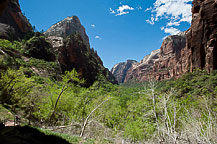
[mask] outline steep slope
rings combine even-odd
[[[86,80],[86,85],[89,86],[93,84],[98,78],[99,80],[101,76],[104,76],[105,78],[113,83],[116,83],[115,79],[109,71],[109,70],[104,67],[102,61],[95,50],[92,48],[90,48],[88,35],[87,37],[84,27],[81,25],[80,21],[77,16],[71,16],[73,17],[68,17],[63,20],[52,26],[44,33],[47,37],[47,40],[53,45],[53,49],[56,54],[57,56],[58,54],[58,60],[61,68],[63,72],[66,71],[71,71],[74,67],[79,74],[79,75]]]
[[[127,62],[117,63],[119,64],[114,65],[112,69],[111,68],[111,73],[112,73],[118,82],[119,83],[123,83],[124,81],[128,70],[135,65],[139,64],[138,63],[137,61],[133,60],[127,60]]]
[[[2,15],[0,15],[0,38],[10,39],[11,40],[18,39],[22,39],[28,32],[32,31],[32,27],[31,25],[25,16],[22,14],[18,0],[10,0],[9,2],[5,0],[0,2],[1,6]]]
[[[190,64],[190,68],[191,72],[194,68],[204,68],[208,71],[210,71],[214,69],[217,69],[217,1],[215,0],[194,0],[193,2],[192,15],[192,23],[190,28],[187,34],[187,46],[186,51],[190,51],[189,60],[188,60]]]
[[[181,56],[181,50],[185,48],[186,40],[185,33],[180,33],[177,35],[169,36],[164,40],[160,49],[153,51],[152,51],[150,55],[145,56],[143,60],[136,66],[129,69],[126,76],[125,81],[126,82],[134,80],[141,81],[139,82],[150,80],[158,80],[169,79],[173,77],[175,77],[179,75],[180,69],[178,65],[176,64],[178,63]]]

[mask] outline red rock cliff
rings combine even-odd
[[[135,79],[139,81],[154,80],[162,80],[169,79],[173,77],[177,78],[187,72],[192,72],[196,68],[205,69],[209,72],[213,70],[217,69],[217,0],[194,0],[192,10],[192,23],[190,28],[183,34],[176,36],[170,36],[164,40],[162,45],[160,49],[159,58],[152,64],[148,66],[141,63],[135,67],[130,69],[127,73],[126,77],[125,82]]]
[[[217,1],[215,0],[194,0],[193,2],[192,15],[192,23],[190,28],[187,34],[187,46],[186,50],[191,52],[190,57],[190,71],[191,71],[195,68],[199,68],[203,69],[204,68],[208,71],[210,71],[214,69],[217,69]]]
[[[186,37],[184,33],[180,33],[179,35],[175,35],[167,37],[163,42],[161,47],[160,50],[156,50],[154,51],[149,55],[144,58],[141,62],[141,63],[134,67],[129,70],[125,79],[125,83],[132,80],[136,80],[140,82],[144,81],[153,80],[160,80],[169,79],[173,77],[176,77],[182,71],[180,67],[181,67],[178,63],[181,57],[181,53],[184,48],[185,48],[186,42]]]
[[[31,25],[25,16],[22,14],[18,0],[9,0],[9,2],[8,2],[5,0],[4,1],[6,2],[2,3],[2,9],[3,7],[0,17],[0,38],[3,38],[12,40],[22,38],[26,35],[25,34],[33,30]]]

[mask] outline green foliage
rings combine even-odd
[[[142,122],[138,120],[136,121],[134,121],[130,123],[126,124],[125,133],[124,132],[125,137],[132,139],[133,142],[140,141],[138,140],[143,140],[145,136],[143,125],[143,122]]]
[[[1,73],[0,86],[0,102],[6,107],[10,109],[13,113],[18,114],[24,115],[25,117],[29,119],[33,119],[32,112],[37,111],[37,107],[35,107],[36,103],[40,98],[40,91],[41,87],[40,84],[35,83],[34,78],[28,78],[23,72],[23,68],[18,69],[20,70],[15,70],[9,69],[3,73]]]
[[[2,105],[0,103],[0,121],[7,120],[13,120],[14,118],[11,112]]]
[[[0,85],[1,91],[0,96],[0,100],[2,104],[14,112],[23,111],[23,116],[35,123],[43,122],[43,125],[55,126],[66,125],[70,125],[73,121],[82,125],[87,117],[99,104],[107,99],[109,100],[93,112],[90,117],[90,121],[95,121],[112,131],[112,136],[117,135],[133,142],[143,143],[145,141],[151,141],[156,142],[156,139],[160,140],[164,139],[168,143],[172,143],[179,137],[186,140],[186,135],[191,135],[190,140],[193,144],[197,133],[200,140],[205,143],[213,142],[214,144],[216,133],[212,131],[216,129],[216,110],[217,102],[216,98],[217,92],[217,74],[215,71],[209,74],[203,71],[197,71],[186,75],[179,79],[160,83],[145,83],[133,85],[125,85],[119,86],[106,83],[105,78],[95,82],[91,87],[87,88],[81,87],[85,81],[80,79],[76,71],[67,72],[61,77],[61,81],[57,81],[33,75],[29,76],[24,74],[32,72],[27,67],[36,66],[42,68],[49,68],[50,63],[46,63],[37,59],[30,59],[29,64],[26,62],[20,64],[27,66],[18,70],[9,69],[5,72],[1,74]],[[66,139],[71,142],[77,143],[84,140],[78,138],[71,138],[67,136],[62,136]],[[191,132],[190,134],[186,132]]]
[[[21,43],[17,41],[11,42],[7,40],[1,39],[0,40],[0,47],[5,48],[3,49],[14,50],[19,50],[17,51],[21,50]]]
[[[49,42],[46,41],[44,36],[39,35],[39,36],[37,35],[35,36],[34,36],[28,40],[25,44],[24,52],[23,53],[28,56],[31,57],[32,57],[45,60],[46,61],[55,61],[56,59],[56,58],[52,50],[52,47]]]
[[[215,71],[214,71],[211,73],[207,73],[206,71],[200,70],[199,70],[194,71],[194,72],[186,74],[181,78],[174,81],[169,81],[164,84],[160,89],[164,90],[162,91],[167,91],[170,87],[174,87],[177,91],[178,96],[186,96],[188,95],[201,96],[205,95],[213,97],[215,96],[215,91],[214,91],[217,86],[217,72]]]

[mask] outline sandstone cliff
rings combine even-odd
[[[54,25],[50,28],[44,33],[47,37],[46,39],[51,43],[53,47],[53,51],[58,55],[58,61],[60,65],[62,72],[67,71],[69,71],[75,68],[79,75],[86,80],[86,86],[90,86],[91,85],[98,79],[103,75],[105,78],[113,83],[116,83],[115,79],[109,71],[109,70],[104,67],[102,61],[95,50],[92,48],[90,48],[88,35],[87,37],[84,27],[81,25],[80,21],[77,16],[71,16],[73,17],[68,17]]]
[[[128,70],[125,78],[125,82],[133,80],[141,81],[154,80],[164,80],[172,78],[177,78],[181,76],[187,72],[192,72],[195,68],[206,69],[208,72],[217,69],[217,0],[194,0],[192,10],[192,23],[190,28],[186,32],[173,36],[168,37],[164,40],[159,52],[158,57],[153,63],[147,64],[146,60],[149,59],[149,55],[144,58],[141,63],[134,67],[132,67]]]
[[[26,17],[22,14],[18,0],[10,0],[9,2],[5,0],[1,1],[1,10],[2,12],[0,16],[0,38],[9,39],[9,40],[20,39],[24,38],[24,37],[28,32],[32,31],[32,27],[30,23],[28,21]]]
[[[70,35],[75,33],[79,33],[81,36],[84,42],[89,45],[89,39],[85,31],[85,29],[81,24],[79,18],[76,16],[71,16],[73,17],[68,17],[61,21],[51,26],[44,34],[47,36],[53,36],[62,37],[66,37]]]
[[[138,64],[138,62],[134,60],[127,60],[127,62],[117,63],[119,64],[114,65],[112,69],[111,68],[111,73],[112,73],[118,82],[119,83],[123,83],[125,79],[127,72],[131,67],[133,67]]]
[[[181,50],[185,48],[186,41],[186,37],[184,33],[180,33],[177,35],[169,36],[164,40],[160,49],[153,51],[152,51],[150,55],[145,56],[143,60],[137,65],[128,70],[125,80],[125,82],[135,80],[140,82],[144,81],[153,80],[160,80],[169,79],[178,75],[179,73],[179,68],[177,65],[181,56]]]
[[[194,0],[193,2],[192,15],[192,23],[190,28],[187,34],[187,44],[186,51],[190,51],[189,58],[190,71],[191,71],[195,68],[204,68],[208,71],[210,71],[214,69],[217,69],[217,1],[215,0]]]

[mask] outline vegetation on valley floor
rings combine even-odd
[[[120,139],[124,139],[127,143],[139,142],[146,143],[144,142],[185,143],[217,143],[217,131],[216,117],[217,107],[217,71],[209,73],[201,70],[196,70],[192,73],[186,74],[181,79],[161,82],[150,82],[131,85],[113,85],[105,80],[103,76],[91,86],[87,88],[81,86],[85,81],[80,79],[76,71],[67,72],[63,75],[59,76],[59,81],[55,76],[55,70],[49,75],[44,78],[33,71],[32,67],[39,69],[45,69],[49,71],[55,67],[55,62],[49,62],[35,58],[26,61],[20,54],[22,51],[22,46],[21,42],[16,42],[0,41],[0,47],[5,50],[0,53],[0,64],[1,68],[0,81],[0,105],[1,120],[12,119],[11,114],[7,115],[7,110],[14,114],[21,116],[23,124],[29,124],[58,132],[79,136],[86,120],[89,115],[90,117],[84,132],[84,137],[92,138],[96,141],[103,141],[114,142]],[[11,52],[2,53],[7,50]]]

